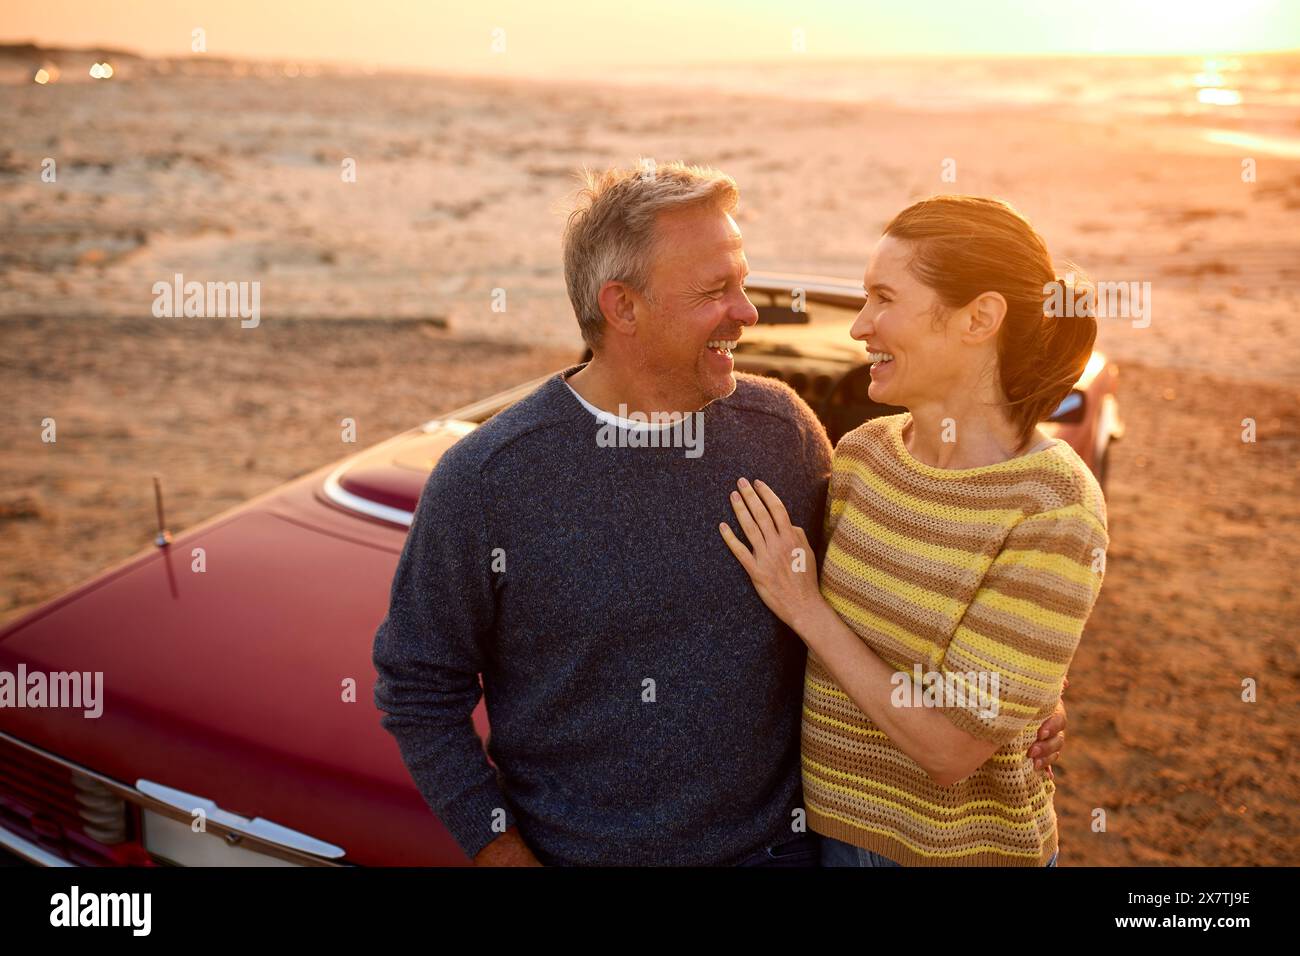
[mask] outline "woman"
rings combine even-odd
[[[893,219],[873,252],[864,283],[868,298],[850,332],[870,353],[872,400],[907,408],[907,413],[871,420],[844,436],[835,450],[823,533],[828,542],[819,584],[808,539],[767,485],[742,478],[730,499],[749,548],[724,523],[719,530],[764,600],[808,645],[802,741],[804,795],[810,829],[822,835],[823,865],[1051,866],[1056,862],[1057,836],[1051,775],[1028,756],[1036,731],[1057,703],[1068,667],[1100,588],[1107,540],[1104,498],[1086,465],[1063,440],[1047,438],[1037,427],[1067,393],[1089,360],[1097,326],[1092,316],[1053,318],[1043,304],[1057,278],[1047,248],[1026,220],[1004,203],[979,197],[942,196],[916,203]]]

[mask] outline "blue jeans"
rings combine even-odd
[[[820,843],[824,838],[815,833],[808,832],[757,850],[735,865],[750,867],[758,866],[775,867],[819,867]]]
[[[901,865],[894,861],[867,849],[858,847],[838,839],[822,836],[820,861],[822,867],[897,867]],[[1059,848],[1044,866],[1048,867],[1056,867]]]

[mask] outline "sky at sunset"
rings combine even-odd
[[[6,42],[29,41],[60,46],[106,45],[157,55],[189,55],[192,29],[204,28],[209,55],[248,58],[288,58],[473,73],[550,74],[629,65],[749,61],[802,56],[839,59],[888,55],[943,54],[1193,53],[1203,54],[1300,48],[1300,3],[1293,0],[979,0],[917,0],[881,2],[858,0],[714,0],[656,0],[640,3],[581,0],[487,0],[473,4],[403,0],[276,2],[269,0],[43,0],[39,3],[0,0],[0,37]]]

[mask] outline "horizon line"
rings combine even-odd
[[[595,61],[578,67],[585,70],[617,69],[628,71],[641,69],[684,68],[716,69],[720,67],[804,63],[808,62],[849,64],[875,61],[944,60],[981,60],[1134,59],[1161,60],[1300,55],[1300,45],[1267,49],[1231,49],[1205,48],[1182,51],[1048,51],[1040,52],[1010,51],[931,51],[867,53],[860,56],[793,54],[774,55],[766,58],[745,57],[705,60],[650,60],[636,63]],[[369,72],[412,73],[488,78],[506,76],[556,79],[546,67],[534,66],[518,70],[489,71],[477,69],[336,57],[192,53],[150,53],[140,49],[104,44],[71,46],[46,44],[34,39],[0,38],[0,50],[30,46],[43,53],[109,53],[150,61],[197,62],[208,60],[219,62],[257,64],[288,64],[354,68]]]

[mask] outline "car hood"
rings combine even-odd
[[[380,493],[381,460],[403,459],[410,474],[426,473],[450,442],[421,429],[399,436],[339,466],[324,468],[181,534],[168,547],[147,551],[43,606],[0,631],[0,670],[102,672],[103,714],[95,719],[73,709],[7,709],[0,717],[0,730],[131,785],[141,778],[211,799],[226,810],[248,817],[260,816],[343,847],[355,862],[450,863],[463,859],[421,799],[373,702],[372,637],[386,614],[391,583],[407,530],[397,523],[351,513],[325,493],[326,481],[357,464],[369,478],[352,489]],[[418,478],[413,497],[389,502],[412,509],[425,478]],[[475,719],[481,734],[488,728],[481,703]]]

